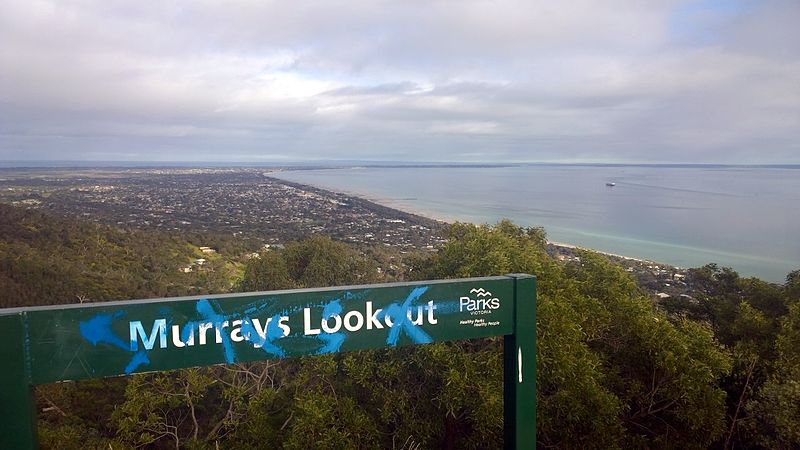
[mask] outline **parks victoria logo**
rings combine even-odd
[[[481,287],[470,289],[469,295],[460,296],[459,301],[459,312],[466,313],[474,317],[460,320],[459,324],[463,326],[482,327],[489,327],[496,326],[500,324],[499,320],[492,320],[491,315],[494,311],[500,308],[501,302],[499,298],[494,296],[491,292]]]

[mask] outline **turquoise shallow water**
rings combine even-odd
[[[361,196],[386,205],[441,219],[492,223],[506,217],[521,225],[545,227],[551,240],[686,267],[693,267],[712,262],[731,267],[744,276],[757,276],[773,282],[782,282],[789,271],[800,268],[800,168],[604,166],[534,165],[509,167],[461,167],[389,168],[373,167],[285,171],[273,174],[279,178]]]

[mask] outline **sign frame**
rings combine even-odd
[[[0,309],[0,357],[6,366],[0,375],[0,448],[38,449],[33,387],[40,384],[251,361],[286,358],[497,336],[504,337],[504,447],[509,449],[536,448],[536,277],[525,274],[511,274],[506,276],[229,294],[22,308]]]

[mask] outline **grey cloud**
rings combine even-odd
[[[242,2],[146,3],[117,1],[10,1],[0,4],[0,159],[146,159],[249,160],[303,158],[458,160],[586,160],[694,162],[800,162],[800,89],[800,31],[792,25],[800,18],[798,2],[779,0],[719,11],[713,2],[595,2],[587,0],[559,3],[519,1],[347,2]]]
[[[335,96],[370,96],[391,94],[400,95],[410,92],[418,91],[423,88],[418,83],[406,82],[389,83],[366,86],[348,86],[331,90],[323,93],[322,95]]]

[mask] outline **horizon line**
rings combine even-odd
[[[755,168],[800,168],[800,163],[728,163],[706,162],[701,163],[679,162],[608,162],[586,161],[514,161],[508,162],[486,161],[407,161],[385,160],[332,159],[328,160],[264,161],[187,161],[183,160],[167,161],[133,160],[0,160],[0,169],[27,168],[45,169],[50,168],[108,168],[123,167],[127,168],[144,167],[171,167],[175,168],[186,167],[198,168],[209,167],[264,167],[323,166],[340,168],[358,165],[373,167],[416,167],[459,166],[464,167],[475,166],[488,167],[543,166],[584,166],[607,167],[624,166],[655,167],[732,167]]]

